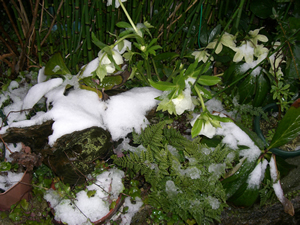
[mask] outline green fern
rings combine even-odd
[[[157,124],[149,126],[142,131],[140,135],[133,133],[133,139],[135,144],[141,144],[147,149],[138,153],[129,152],[123,157],[112,156],[115,164],[128,169],[135,173],[141,173],[145,178],[146,182],[151,183],[151,192],[149,196],[149,203],[156,208],[160,208],[167,212],[171,212],[177,214],[185,221],[194,218],[198,224],[208,224],[214,220],[218,220],[223,208],[226,204],[226,196],[222,185],[219,179],[231,165],[228,162],[228,156],[233,150],[227,148],[222,145],[218,145],[214,150],[210,150],[207,146],[200,143],[200,139],[196,139],[192,141],[182,136],[179,132],[172,128],[166,126],[170,121],[165,121]],[[216,175],[215,171],[209,171],[209,166],[213,164],[227,165],[221,173]],[[215,200],[214,206],[210,200],[211,199]]]

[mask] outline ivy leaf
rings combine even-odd
[[[50,59],[47,63],[45,67],[45,75],[51,76],[52,75],[64,75],[71,74],[71,73],[65,64],[63,59],[60,53],[55,53]]]
[[[295,138],[300,134],[300,109],[299,105],[300,99],[298,99],[288,110],[285,115],[279,123],[272,140],[268,149],[280,147],[280,146],[284,145]]]
[[[87,195],[88,197],[89,198],[95,195],[96,194],[96,190],[91,190],[87,191]]]

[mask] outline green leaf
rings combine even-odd
[[[211,118],[218,121],[226,123],[224,122],[233,122],[230,118],[226,117],[222,117],[214,115],[210,115]]]
[[[195,122],[192,128],[191,132],[192,138],[196,137],[200,132],[202,129],[203,123],[204,123],[203,119],[198,118]]]
[[[257,16],[263,19],[270,17],[272,14],[272,7],[274,7],[275,1],[269,0],[252,0],[250,4],[250,10]]]
[[[253,103],[253,106],[256,107],[262,106],[262,104],[265,100],[266,99],[266,95],[269,93],[270,89],[270,85],[269,81],[265,78],[263,74],[261,73],[256,79],[256,86],[255,95]]]
[[[196,78],[202,74],[206,73],[209,69],[211,64],[212,63],[208,62],[204,64],[203,64],[198,68],[195,70],[193,70],[188,73],[186,71],[186,75],[196,79]]]
[[[207,99],[211,99],[212,97],[211,92],[206,89],[203,87],[197,84],[196,85],[198,89],[199,89],[202,96]]]
[[[286,144],[287,143],[292,140],[300,134],[300,107],[292,105],[288,110],[285,115],[279,123],[272,140],[268,149],[275,148],[279,147]]]
[[[119,21],[116,25],[117,27],[122,28],[132,28],[132,27],[129,23],[122,21],[120,23]]]
[[[50,59],[47,63],[45,67],[45,75],[49,76],[54,75],[63,75],[72,74],[66,66],[60,53],[55,53]]]
[[[101,49],[102,49],[107,46],[107,45],[102,42],[97,38],[93,32],[92,33],[92,39],[93,43]]]
[[[162,49],[162,47],[158,45],[154,45],[156,46],[153,46],[148,49],[147,48],[147,52],[148,52],[153,55],[155,56],[156,54],[155,50],[160,49]]]
[[[234,174],[227,178],[222,181],[222,184],[226,192],[227,199],[233,196],[242,186],[247,180],[250,173],[252,172],[256,165],[256,161],[255,160],[251,162],[250,161],[246,159],[247,160],[243,161],[241,166],[240,167]]]
[[[162,91],[169,91],[177,87],[178,86],[174,84],[169,82],[162,81],[154,82],[154,81],[149,79],[150,85],[155,88]]]
[[[202,85],[209,86],[215,85],[221,81],[222,80],[218,77],[205,75],[204,75],[200,76],[200,77],[197,82]]]
[[[238,87],[239,99],[239,103],[241,104],[245,104],[249,102],[253,99],[253,95],[255,90],[255,82],[256,78],[250,74],[246,78],[241,84],[236,87]]]
[[[237,206],[241,206],[248,207],[252,206],[256,201],[259,195],[259,191],[260,189],[259,187],[255,188],[249,188],[247,182],[244,182],[236,193],[230,198],[227,200]]]
[[[218,25],[213,29],[209,35],[208,39],[208,43],[212,42],[216,37],[219,33],[220,35],[221,29],[221,24]]]
[[[189,65],[186,71],[185,72],[186,77],[187,76],[191,76],[196,69],[197,65],[198,65],[198,61],[196,59],[195,62]]]

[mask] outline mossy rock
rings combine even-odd
[[[84,182],[86,176],[94,170],[94,163],[97,159],[101,160],[105,160],[110,157],[113,152],[112,147],[111,136],[109,132],[99,127],[93,127],[80,131],[76,131],[70,134],[67,134],[59,138],[51,149],[53,153],[45,157],[44,162],[66,183],[71,184],[80,184]]]

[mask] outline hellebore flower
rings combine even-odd
[[[226,32],[222,35],[222,36],[218,45],[215,51],[216,54],[218,54],[222,51],[223,47],[223,45],[228,47],[231,48],[231,49],[236,47],[235,40],[235,36]],[[215,41],[209,43],[207,46],[207,48],[212,49],[214,49],[218,41],[218,39],[213,40]]]
[[[173,99],[172,98],[173,105],[174,103],[176,113],[177,115],[181,115],[185,110],[189,110],[189,111],[193,110],[195,106],[194,105],[192,101],[191,91],[190,88],[186,88],[177,98]]]
[[[201,121],[202,123],[201,129],[200,132],[196,135],[203,135],[209,138],[212,138],[216,133],[216,127],[213,126],[209,120],[206,120],[201,114],[199,115],[195,118],[195,119],[191,121],[191,125],[192,125],[194,129],[194,124],[196,127],[196,122],[199,122],[196,120],[203,120]]]
[[[123,54],[127,49],[131,50],[132,46],[132,43],[131,42],[127,40],[123,40],[122,43],[123,43],[123,47],[122,48],[121,43],[118,43],[113,49],[119,53],[119,54]]]
[[[115,71],[115,67],[113,61],[112,63],[108,57],[107,58],[107,53],[101,50],[98,54],[99,62],[100,60],[101,65],[106,65],[106,69],[107,73],[113,73]],[[124,62],[122,57],[116,50],[112,49],[112,56],[115,61],[116,64],[119,65],[123,64],[123,62]]]
[[[248,63],[254,62],[253,61],[254,49],[251,45],[249,41],[246,41],[240,46],[232,49],[237,53],[234,55],[233,62],[239,62],[244,58],[247,64]]]
[[[107,6],[108,6],[112,5],[112,1],[115,1],[115,8],[119,8],[120,4],[118,0],[108,0],[107,2]],[[128,0],[121,0],[121,2],[125,2]]]
[[[258,61],[260,62],[266,58],[268,54],[269,50],[262,45],[257,45],[254,50],[254,56],[256,56]]]
[[[271,65],[271,67],[273,70],[278,68],[281,62],[282,63],[286,61],[284,59],[283,61],[283,56],[282,51],[278,51],[280,52],[276,52],[273,54],[268,58]],[[280,42],[275,42],[273,45],[273,49],[277,49],[281,44]]]
[[[269,41],[268,40],[268,38],[264,35],[258,34],[261,29],[263,29],[263,26],[262,28],[253,30],[254,31],[249,31],[250,39],[251,43],[255,46],[257,45],[258,41],[265,42]]]
[[[203,61],[205,63],[207,62],[208,58],[210,55],[206,50],[201,50],[203,51],[195,51],[191,54],[196,57],[194,58],[197,60],[199,61],[197,62]],[[209,59],[212,61],[215,59],[212,57]]]

